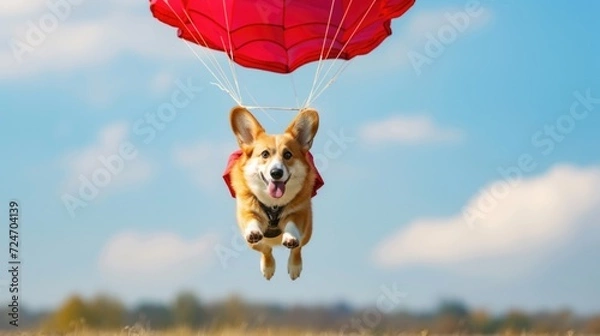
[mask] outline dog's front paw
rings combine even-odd
[[[260,231],[256,230],[250,230],[245,234],[245,238],[248,243],[253,244],[257,243],[262,240],[263,236],[263,235]]]
[[[282,241],[282,245],[290,249],[295,248],[299,246],[299,240],[295,237],[289,233],[287,233],[287,232],[283,234]]]

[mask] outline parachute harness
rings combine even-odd
[[[261,202],[257,198],[257,201],[263,211],[267,215],[269,222],[266,230],[263,235],[268,238],[273,238],[279,236],[282,232],[279,226],[280,217],[283,210],[285,206],[277,206],[269,207]]]
[[[244,105],[234,64],[235,57],[232,44],[228,11],[226,4],[226,0],[222,0],[227,36],[227,43],[221,36],[222,49],[228,53],[228,59],[232,80],[230,80],[214,55],[208,52],[205,48],[200,48],[215,70],[208,65],[204,59],[197,54],[188,41],[183,39],[187,46],[216,81],[211,83],[230,96],[237,105],[250,109],[260,109],[268,116],[273,119],[266,110],[279,110],[298,111],[308,107],[322,95],[337,79],[349,64],[351,59],[338,68],[326,83],[325,80],[333,68],[333,62],[323,76],[319,79],[324,67],[323,59],[333,59],[329,57],[337,38],[346,19],[353,0],[350,0],[342,17],[335,34],[325,55],[326,42],[335,6],[336,0],[332,0],[327,23],[317,67],[309,94],[301,107],[267,107],[258,105],[252,106]],[[186,27],[187,33],[192,36],[197,45],[210,46],[190,16],[187,8],[183,9],[184,18],[174,9],[169,0],[162,0],[170,9],[172,16],[176,17],[182,27]],[[342,54],[378,0],[372,0],[369,6],[347,40],[333,60],[338,61]],[[195,32],[191,32],[187,23],[191,24]],[[154,3],[158,0],[150,0]]]

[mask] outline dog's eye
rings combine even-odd
[[[284,159],[288,160],[292,157],[292,153],[288,151],[285,151],[283,155]]]
[[[264,150],[261,154],[262,158],[266,159],[267,158],[268,158],[270,154],[269,153],[267,150]]]

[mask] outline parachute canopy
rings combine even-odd
[[[246,67],[280,73],[290,73],[305,64],[323,59],[338,59],[349,60],[356,56],[368,54],[384,41],[391,33],[391,20],[402,15],[414,4],[415,0],[214,0],[150,0],[150,9],[154,17],[162,22],[178,29],[178,36],[188,41],[214,50],[223,51],[236,63]]]

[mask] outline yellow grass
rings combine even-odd
[[[254,336],[340,336],[340,332],[315,332],[292,329],[280,329],[270,328],[249,330],[241,328],[224,329],[205,331],[200,330],[178,329],[163,331],[146,330],[127,327],[121,330],[110,332],[106,331],[84,330],[74,331],[63,335],[66,336],[164,336]],[[343,334],[346,335],[366,335],[389,336],[439,336],[430,334],[426,331],[419,333],[406,333],[402,332],[392,333],[387,333]],[[536,334],[518,333],[504,333],[498,335],[500,336],[584,336],[584,334],[578,334],[570,332],[568,333]],[[60,335],[58,334],[36,331],[22,332],[18,332],[2,333],[2,335],[43,336]],[[447,336],[461,336],[458,334],[453,334]],[[600,335],[589,335],[592,336],[600,336]]]
[[[119,331],[98,331],[88,330],[71,332],[63,335],[68,336],[158,336],[199,336],[203,335],[208,336],[278,336],[282,335],[297,336],[338,336],[342,334],[335,332],[315,332],[287,329],[265,329],[247,330],[236,328],[238,329],[228,329],[205,331],[179,330],[157,331],[131,331],[126,329]],[[39,336],[62,335],[52,333],[32,331],[30,332],[23,332],[1,333],[4,335]],[[382,334],[378,333],[377,336],[384,336],[391,335],[396,336],[400,335],[405,336],[423,336],[421,335],[412,335],[399,333],[389,334]],[[346,335],[359,335],[357,334],[343,334]],[[363,335],[376,335],[374,334],[360,334]]]

